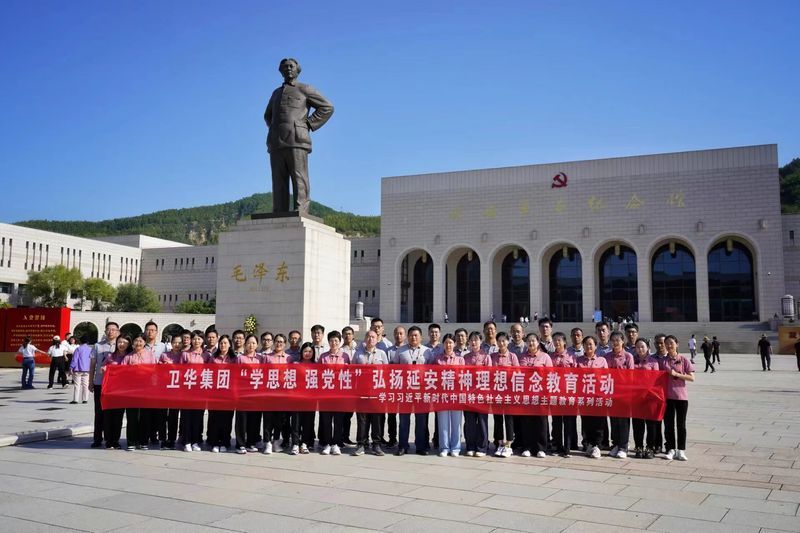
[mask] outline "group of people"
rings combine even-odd
[[[78,354],[89,353],[88,388],[95,396],[95,426],[92,447],[119,448],[123,418],[127,418],[127,450],[179,447],[188,452],[203,450],[204,443],[211,452],[272,453],[308,454],[317,449],[324,455],[341,455],[347,445],[355,456],[369,452],[382,457],[390,447],[399,457],[412,451],[423,456],[436,452],[441,456],[484,456],[492,452],[496,457],[561,455],[567,457],[577,449],[593,458],[601,458],[601,448],[609,449],[610,457],[627,458],[632,425],[635,457],[649,460],[662,451],[667,459],[686,460],[686,420],[688,401],[686,383],[694,380],[694,369],[690,359],[678,353],[678,339],[671,335],[656,335],[652,349],[649,340],[639,337],[636,324],[628,324],[624,332],[612,331],[607,323],[597,322],[593,336],[576,327],[568,335],[553,331],[552,321],[545,317],[538,322],[538,331],[526,333],[521,323],[514,323],[507,332],[498,332],[494,321],[486,321],[482,332],[460,329],[443,335],[439,324],[428,325],[427,343],[423,343],[423,331],[417,326],[395,328],[390,339],[384,335],[383,321],[376,317],[361,341],[350,326],[326,333],[320,324],[311,328],[311,341],[303,342],[301,332],[248,334],[240,330],[221,336],[215,331],[185,331],[161,343],[156,323],[148,322],[143,333],[133,338],[120,335],[118,323],[107,322],[103,339],[92,347],[84,342],[75,350],[74,365]],[[110,365],[165,364],[244,365],[275,364],[391,364],[611,368],[670,372],[665,415],[663,422],[615,417],[579,416],[493,415],[493,433],[489,434],[488,414],[469,411],[436,411],[433,435],[430,430],[430,414],[250,411],[208,411],[188,409],[102,409],[100,401],[103,376]],[[355,442],[350,439],[353,414],[356,420]]]
[[[52,388],[57,374],[57,381],[64,388],[68,385],[68,380],[75,384],[72,403],[88,403],[88,378],[90,359],[92,352],[92,347],[88,345],[88,336],[83,339],[80,347],[73,336],[66,334],[63,341],[58,335],[53,337],[52,342],[47,351],[41,350],[31,343],[31,337],[25,337],[22,344],[18,350],[22,358],[22,366],[21,389],[34,389],[33,380],[36,366],[35,357],[38,352],[50,358],[48,390]]]

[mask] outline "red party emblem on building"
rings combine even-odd
[[[560,172],[552,178],[551,188],[562,188],[567,186],[568,182],[568,176],[564,172]]]

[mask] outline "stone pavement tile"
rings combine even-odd
[[[743,487],[759,488],[769,490],[778,489],[782,488],[782,484],[778,483],[769,483],[753,481],[735,480],[727,478],[703,477],[696,481],[704,483],[727,485],[731,485]]]
[[[448,489],[429,487],[420,487],[403,494],[404,497],[434,501],[463,504],[473,505],[492,496],[482,492]]]
[[[646,528],[655,521],[658,516],[654,514],[630,511],[609,509],[579,505],[574,505],[557,515],[559,517],[577,520],[596,522],[605,524],[639,528]]]
[[[490,526],[482,526],[468,523],[420,517],[409,517],[387,528],[385,531],[396,533],[413,533],[426,532],[449,533],[488,533],[496,530]]]
[[[152,533],[168,531],[170,533],[222,533],[236,531],[217,527],[205,526],[184,522],[153,518],[114,530],[113,533]]]
[[[534,499],[502,495],[495,495],[479,503],[479,507],[523,512],[540,515],[553,516],[568,508],[571,504],[552,501]]]
[[[612,495],[616,494],[626,487],[625,485],[612,483],[604,483],[571,479],[559,478],[544,484],[544,487],[562,490],[578,491],[601,495]]]
[[[553,494],[557,493],[559,489],[527,485],[523,485],[511,483],[507,483],[496,481],[492,481],[481,485],[472,490],[493,494],[516,496],[538,499],[544,499]]]
[[[311,513],[320,511],[332,507],[330,503],[320,502],[293,497],[234,490],[230,490],[223,492],[203,488],[188,492],[179,499],[199,503],[204,503],[260,512],[278,514],[302,518]]]
[[[540,474],[544,476],[550,476],[558,478],[580,480],[602,482],[608,481],[615,474],[592,471],[588,471],[563,468],[548,468]]]
[[[708,506],[723,507],[729,509],[743,510],[761,512],[773,514],[781,514],[793,516],[797,514],[798,508],[798,503],[785,502],[770,500],[763,500],[728,496],[710,495],[703,503],[702,507]]]
[[[791,485],[795,486],[800,485],[800,479],[793,476],[773,475],[771,478],[771,482],[776,484],[787,485]]]
[[[766,499],[769,495],[770,489],[744,487],[711,483],[695,482],[691,482],[682,489],[691,492],[697,492],[727,496],[731,496],[760,499]]]
[[[742,465],[742,464],[780,468],[791,468],[794,462],[790,460],[768,458],[750,457],[734,457],[726,456],[722,458],[722,463],[730,463]]]
[[[340,479],[335,486],[342,489],[390,495],[400,495],[419,487],[419,485],[398,482],[390,480],[379,480],[350,477],[348,475]]]
[[[38,492],[36,496],[39,498],[80,504],[102,497],[121,496],[123,492],[103,489],[89,486],[60,484],[61,486]]]
[[[6,516],[0,516],[0,527],[4,531],[16,533],[51,533],[83,531],[82,530],[69,528],[17,518]]]
[[[705,505],[696,505],[684,503],[663,501],[659,499],[642,499],[628,510],[635,511],[649,512],[654,514],[713,521],[717,522],[721,520],[727,512],[727,508],[721,506]]]
[[[408,516],[392,512],[358,508],[344,505],[337,505],[323,511],[317,512],[306,516],[307,519],[345,525],[365,528],[383,530]]]
[[[788,479],[794,479],[794,481],[788,481],[789,483],[800,484],[800,470],[783,467],[774,467],[755,465],[750,465],[746,464],[741,467],[740,472],[745,472],[784,477]]]
[[[673,516],[660,516],[648,529],[648,531],[656,531],[670,533],[759,533],[759,527],[755,526],[739,525],[677,517]]]
[[[509,461],[506,459],[499,459],[487,456],[486,458],[479,458],[469,459],[470,464],[475,463],[477,468],[499,472],[508,472],[530,474],[539,474],[548,467],[544,465],[530,464],[529,459],[527,462],[515,461]]]
[[[305,500],[322,502],[334,504],[350,505],[369,509],[384,510],[394,507],[399,504],[413,501],[407,497],[381,494],[372,494],[335,488],[287,483],[283,485],[280,492],[270,490],[270,494],[277,494]]]
[[[444,477],[433,477],[417,472],[396,472],[392,474],[392,481],[394,481],[422,486],[430,486],[466,490],[470,490],[484,483],[486,480],[479,479],[469,480]],[[353,470],[349,476],[356,478],[373,479],[383,481],[387,479],[387,473],[377,469],[358,468]]]
[[[148,518],[152,517],[189,522],[199,524],[206,524],[226,518],[239,511],[235,509],[218,505],[203,504],[141,494],[130,493],[121,498],[117,497],[100,498],[86,503],[84,505],[100,509],[111,509],[141,514]]]
[[[734,471],[724,471],[712,469],[700,468],[696,470],[696,474],[701,477],[714,477],[724,479],[729,479],[739,481],[750,481],[764,483],[769,483],[773,477],[768,474],[763,474],[756,472]]]
[[[468,521],[486,512],[486,508],[460,504],[440,502],[433,502],[421,499],[405,503],[400,504],[390,510],[400,513],[430,518],[439,518],[444,520],[457,521]]]
[[[796,491],[784,490],[772,490],[770,494],[767,499],[771,501],[789,502],[796,503],[800,503],[800,490]]]
[[[795,532],[800,531],[800,517],[773,514],[750,511],[738,510],[730,510],[723,520],[723,523],[734,524],[742,524]]]
[[[487,471],[478,478],[481,482],[481,484],[486,481],[493,481],[506,482],[525,485],[540,486],[556,478],[555,477],[532,474],[533,475],[518,473],[494,471]],[[475,487],[470,487],[471,489]]]
[[[674,490],[652,489],[640,486],[630,486],[617,493],[619,497],[623,496],[633,498],[648,498],[671,502],[695,505],[699,504],[707,498],[707,494]]]
[[[680,463],[670,462],[663,460],[639,460],[637,461],[631,461],[626,465],[625,470],[632,474],[643,475],[647,475],[655,472],[671,474],[680,474],[686,476],[693,476],[699,465],[695,464],[693,460],[687,463]],[[729,469],[735,470],[731,464]]]
[[[499,510],[491,510],[470,521],[472,523],[500,528],[506,528],[512,530],[539,533],[557,533],[562,531],[572,524],[573,520],[531,514],[511,511]]]
[[[645,487],[649,489],[671,489],[680,490],[686,486],[688,482],[681,480],[668,479],[651,476],[637,476],[625,474],[618,474],[609,479],[608,482],[616,484],[638,486]]]
[[[380,533],[379,530],[362,528],[322,522],[311,522],[313,523],[302,530],[302,533]]]
[[[639,499],[618,495],[598,497],[595,493],[584,492],[569,490],[562,490],[557,493],[547,498],[547,500],[565,503],[585,505],[615,509],[629,509]]]
[[[244,511],[213,522],[208,525],[237,531],[260,533],[267,530],[274,531],[279,531],[283,533],[299,532],[313,523],[309,520],[272,514],[262,513],[251,511]]]
[[[642,529],[594,523],[579,521],[565,529],[563,533],[636,533],[645,532],[648,530]]]

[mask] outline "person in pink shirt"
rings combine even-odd
[[[520,424],[521,438],[521,455],[526,458],[534,455],[539,458],[545,458],[549,436],[548,415],[525,415],[515,417],[520,420]],[[531,332],[524,338],[528,349],[519,359],[520,367],[553,367],[552,359],[547,353],[541,350],[541,340],[536,333]]]
[[[261,423],[261,412],[257,411],[247,411],[237,410],[235,414],[235,433],[237,453],[242,454],[258,451],[257,445],[259,441],[259,434]],[[262,356],[257,353],[258,345],[258,338],[253,334],[246,336],[243,346],[243,353],[236,357],[236,365],[261,365],[263,362]]]
[[[466,451],[467,456],[485,457],[488,447],[488,414],[469,411],[464,411],[464,417],[465,421],[464,428]],[[488,367],[492,365],[492,361],[489,355],[484,352],[481,347],[483,339],[481,333],[477,331],[473,331],[469,336],[468,345],[468,351],[463,352],[466,366],[471,366]]]
[[[494,414],[494,425],[495,457],[511,457],[513,453],[511,445],[515,437],[513,428],[514,424],[514,419],[513,415]],[[509,339],[506,333],[502,332],[497,334],[495,338],[497,347],[497,351],[491,354],[492,366],[511,367],[519,367],[519,362],[517,356],[508,350]]]
[[[462,411],[455,410],[437,411],[436,417],[439,433],[439,456],[444,457],[448,456],[455,457],[459,456],[461,448],[461,426],[463,415]],[[443,351],[435,360],[435,364],[446,366],[465,366],[465,359],[461,356],[454,353],[455,341],[452,334],[446,334],[442,341]]]
[[[290,427],[288,419],[289,413],[282,411],[265,411],[262,413],[263,425],[264,445],[263,454],[270,454],[273,452],[280,453],[283,449],[278,438],[279,434],[283,440],[283,444],[287,445],[291,445],[291,436],[289,431]],[[265,364],[287,365],[290,361],[290,357],[285,351],[287,344],[287,338],[282,334],[276,334],[273,339],[272,352],[266,354],[262,354]],[[299,443],[295,443],[292,449],[292,455],[299,453]]]
[[[655,455],[656,449],[660,446],[657,426],[660,425],[660,421],[654,420],[648,420],[633,418],[632,421],[635,446],[635,458],[653,459]],[[648,340],[639,336],[634,346],[636,353],[634,359],[634,368],[638,370],[655,371],[660,370],[659,361],[650,354],[650,349]],[[646,431],[646,447],[645,444],[645,429]]]
[[[321,455],[341,455],[341,449],[344,445],[343,424],[344,413],[326,411],[320,413],[320,444],[322,447]],[[328,335],[329,350],[321,355],[320,360],[320,364],[332,365],[343,365],[350,364],[350,359],[348,354],[341,349],[341,334],[337,331],[331,331]]]
[[[117,409],[104,410],[103,420],[106,443],[106,449],[120,449],[120,439],[125,408]],[[104,374],[109,366],[122,364],[126,356],[132,352],[132,342],[130,336],[118,336],[115,343],[115,351],[106,358],[99,371]]]
[[[181,413],[182,430],[184,447],[184,452],[202,451],[202,442],[204,410],[192,409],[184,409]],[[210,356],[204,349],[205,338],[201,331],[193,331],[190,337],[190,350],[182,352],[181,363],[184,365],[201,365],[207,363]],[[198,370],[198,377],[201,371]]]
[[[571,450],[577,448],[577,417],[574,415],[552,416],[552,439],[557,452],[563,457],[570,457]],[[563,332],[557,332],[552,335],[554,351],[550,356],[554,367],[563,368],[573,368],[576,364],[572,354],[578,351],[583,354],[583,348],[581,344],[580,350],[576,350],[574,345],[568,348],[566,345],[567,341],[566,336]],[[575,329],[580,332],[579,340],[583,340],[582,331],[578,328],[573,328],[573,339],[575,336]]]
[[[630,418],[626,417],[610,417],[611,431],[611,439],[613,447],[608,456],[622,459],[626,459],[628,450],[630,430]],[[608,367],[612,369],[634,369],[634,356],[625,350],[625,336],[620,332],[613,332],[610,336],[611,351],[604,355],[608,363]]]
[[[209,410],[208,417],[207,439],[208,444],[211,448],[212,453],[225,453],[230,445],[234,411]],[[236,357],[233,351],[231,338],[227,335],[223,335],[218,341],[214,350],[210,355],[208,359],[208,364],[221,365],[226,365],[235,364]]]
[[[605,417],[585,415],[581,415],[581,423],[586,443],[586,456],[593,458],[601,458],[601,453],[599,447],[603,433],[603,427],[605,423]],[[576,362],[576,366],[580,368],[586,368],[599,369],[608,368],[608,364],[605,358],[597,356],[596,351],[598,344],[597,338],[593,336],[587,336],[583,338],[584,355],[579,357]]]
[[[165,425],[158,433],[166,436],[165,441],[161,443],[162,448],[170,449],[174,449],[178,434],[180,410],[175,408],[168,408],[163,416],[160,417],[160,423]],[[163,352],[160,357],[159,363],[164,364],[182,364],[183,351],[182,347],[183,345],[181,335],[174,335],[171,340],[171,350]]]
[[[126,408],[127,426],[126,430],[127,448],[130,452],[135,449],[147,450],[149,439],[152,409],[142,408]],[[152,365],[156,364],[155,358],[150,350],[146,349],[146,340],[143,334],[139,334],[132,341],[133,351],[123,358],[122,365]]]
[[[666,459],[684,461],[688,460],[685,452],[686,444],[686,418],[688,410],[688,393],[685,383],[694,381],[694,367],[688,358],[678,354],[678,339],[673,335],[666,335],[665,344],[667,351],[667,356],[661,363],[661,369],[669,372],[670,376],[668,384],[666,410],[664,420],[665,439],[667,444]],[[677,442],[674,436],[677,424]]]
[[[292,413],[291,417],[292,437],[292,443],[299,443],[299,454],[308,454],[314,447],[315,436],[314,422],[316,414],[315,411],[302,411]],[[293,364],[316,364],[315,355],[312,343],[306,342],[299,348],[299,352],[297,356],[292,358]],[[292,454],[294,454],[294,445],[292,449]]]

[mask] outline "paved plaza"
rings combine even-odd
[[[690,384],[688,463],[653,460],[568,458],[445,458],[408,455],[404,457],[288,455],[186,453],[177,451],[110,451],[89,449],[90,435],[82,434],[91,422],[92,404],[72,406],[67,391],[45,389],[41,369],[33,391],[17,391],[19,370],[0,370],[0,435],[28,432],[24,438],[43,437],[42,431],[70,425],[71,429],[51,432],[50,437],[74,436],[0,447],[0,532],[53,531],[177,532],[230,531],[418,531],[499,532],[503,531],[568,532],[646,531],[743,533],[747,532],[800,531],[800,374],[792,356],[775,356],[772,372],[762,372],[757,355],[723,355],[719,371],[713,375],[697,372],[697,382]],[[5,444],[18,437],[0,437]]]

